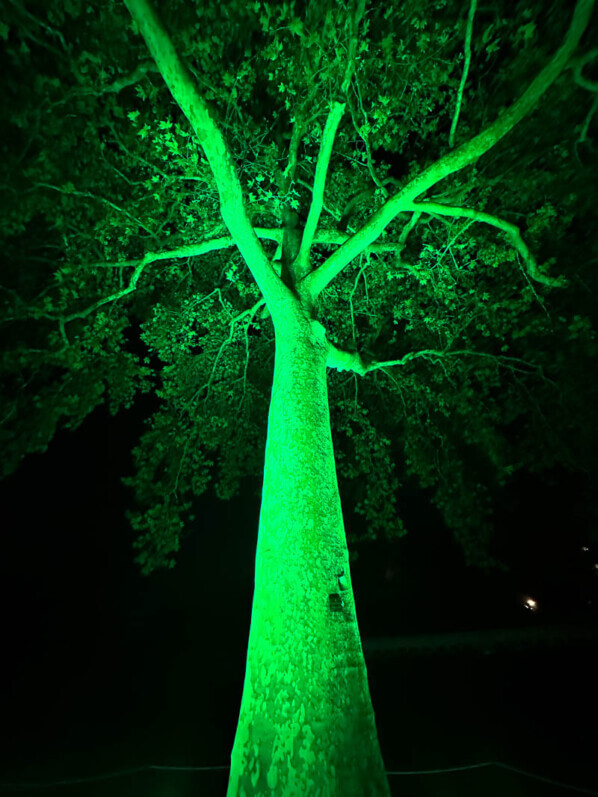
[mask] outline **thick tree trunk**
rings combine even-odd
[[[326,380],[326,346],[322,326],[307,323],[300,333],[277,334],[275,368],[269,416],[262,501],[256,561],[255,584],[247,664],[240,716],[232,754],[228,797],[254,797],[261,795],[288,797],[360,797],[390,795],[378,742],[356,616],[332,443]]]

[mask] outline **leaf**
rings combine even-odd
[[[523,40],[525,44],[534,37],[536,26],[534,22],[529,23],[519,27],[517,33]]]
[[[482,37],[482,44],[486,45],[490,39],[490,37],[494,28],[494,24],[490,24],[485,30]]]
[[[291,22],[288,27],[292,33],[301,37],[304,35],[303,24],[301,20],[295,17]]]

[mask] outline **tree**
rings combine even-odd
[[[591,295],[593,242],[585,236],[595,214],[591,198],[593,64],[597,52],[579,45],[591,19],[593,0],[555,1],[546,14],[541,1],[479,9],[443,0],[420,0],[387,6],[352,2],[164,2],[157,13],[148,0],[95,4],[69,0],[58,7],[41,2],[32,10],[13,2],[3,23],[7,178],[3,187],[3,474],[10,474],[26,454],[45,450],[57,427],[74,429],[104,400],[114,413],[150,390],[159,399],[135,454],[137,472],[125,479],[137,501],[130,515],[141,572],[172,566],[191,518],[192,498],[213,485],[220,498],[232,496],[244,475],[264,472],[247,668],[228,794],[388,794],[355,612],[336,468],[370,536],[405,534],[395,503],[400,480],[417,477],[459,538],[469,563],[492,566],[490,487],[503,485],[515,471],[560,462],[588,471],[593,394],[579,371],[597,353],[584,285]],[[536,424],[551,431],[539,441]]]

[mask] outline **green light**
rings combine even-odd
[[[255,588],[243,698],[231,762],[228,797],[244,795],[389,795],[379,748],[355,610],[331,434],[326,377],[326,347],[322,326],[307,323],[301,335],[278,333],[273,386],[269,417],[255,578]]]
[[[225,499],[261,467],[264,425],[270,401],[252,619],[240,716],[232,756],[228,797],[388,795],[355,610],[337,475],[345,479],[355,512],[364,516],[368,537],[400,538],[405,528],[395,505],[400,485],[416,477],[457,537],[468,561],[485,566],[490,560],[489,488],[477,455],[483,450],[501,484],[518,469],[557,461],[555,438],[574,438],[573,414],[583,405],[574,431],[589,442],[596,404],[573,365],[594,362],[595,340],[583,293],[552,299],[572,273],[591,297],[595,251],[579,242],[591,227],[591,171],[568,166],[567,134],[549,130],[567,116],[589,154],[596,100],[579,116],[579,92],[597,92],[589,73],[597,52],[582,41],[595,0],[578,0],[557,50],[558,29],[535,47],[535,24],[522,8],[500,21],[500,34],[476,4],[433,2],[407,12],[401,3],[160,3],[161,20],[150,0],[128,0],[115,4],[54,4],[40,19],[14,2],[0,25],[7,68],[7,194],[0,225],[5,251],[0,309],[7,342],[0,399],[2,474],[11,473],[25,454],[44,451],[57,428],[75,428],[105,399],[113,413],[155,387],[158,406],[135,452],[137,471],[123,481],[135,489],[138,509],[129,516],[142,573],[173,565],[196,498],[214,481],[216,495]],[[507,440],[513,424],[532,432],[514,446]],[[469,4],[464,42],[452,33]],[[529,420],[540,416],[547,443],[541,445]],[[535,75],[527,83],[523,52],[528,45]],[[274,326],[275,371],[269,382]],[[335,462],[330,422],[341,457]],[[525,126],[538,111],[539,127]]]

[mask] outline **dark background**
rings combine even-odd
[[[142,578],[133,562],[132,535],[123,516],[129,497],[119,478],[132,471],[131,448],[142,430],[143,403],[112,419],[104,409],[96,410],[76,433],[58,433],[46,454],[29,457],[0,487],[3,521],[1,579],[3,685],[0,708],[3,741],[0,781],[7,783],[75,778],[148,765],[227,766],[233,740],[242,687],[250,610],[259,503],[250,484],[229,504],[208,496],[198,500],[194,534],[187,540],[175,569]],[[588,513],[577,481],[558,471],[525,479],[505,491],[496,516],[497,543],[513,571],[488,575],[464,567],[460,552],[421,491],[403,492],[399,501],[410,535],[396,543],[374,543],[362,549],[351,570],[382,749],[387,770],[428,770],[496,760],[552,779],[598,790],[595,735],[597,646],[595,642],[455,652],[441,647],[422,653],[379,655],[367,645],[374,638],[498,628],[559,626],[596,628],[598,549],[588,539]],[[579,793],[494,767],[464,772],[390,777],[393,789],[404,797],[427,795],[559,795]],[[170,796],[225,794],[226,770],[210,772],[145,772],[92,783],[37,790],[4,789],[3,793]],[[530,613],[522,604],[527,595],[538,601],[538,612]]]

